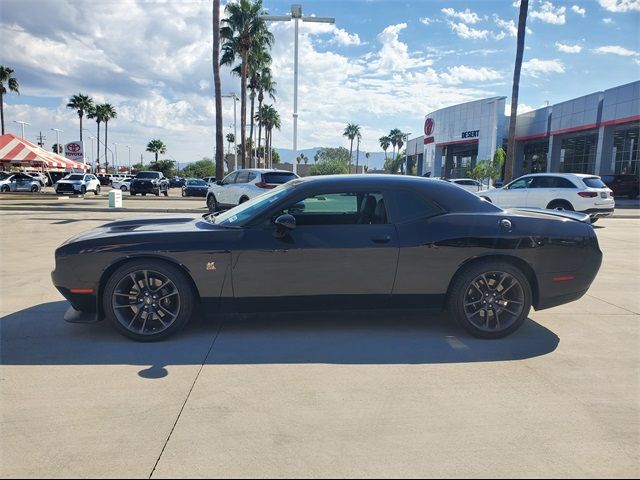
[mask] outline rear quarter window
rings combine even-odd
[[[393,202],[393,223],[401,223],[413,220],[432,217],[444,213],[444,210],[431,201],[416,192],[409,190],[400,189],[394,191],[392,196]]]
[[[586,186],[590,188],[606,188],[605,184],[600,178],[596,177],[586,177],[588,178],[583,178],[583,181]]]
[[[268,173],[263,173],[262,175],[264,183],[271,184],[283,184],[298,177],[292,173],[270,172]]]

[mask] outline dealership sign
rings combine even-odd
[[[479,130],[474,130],[470,131],[462,132],[461,137],[462,138],[464,139],[469,138],[475,138],[479,137]]]
[[[64,146],[64,154],[66,158],[76,161],[80,162],[84,162],[84,154],[83,143],[80,141],[76,141],[68,143]]]
[[[424,144],[429,144],[434,142],[433,132],[434,128],[434,122],[432,118],[427,118],[425,121],[424,128],[424,132],[425,136],[424,140]]]

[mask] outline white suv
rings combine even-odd
[[[607,187],[598,176],[585,174],[547,173],[541,173],[522,176],[501,188],[486,190],[476,193],[481,197],[503,208],[520,207],[525,207],[570,210],[589,214],[593,223],[600,217],[613,215],[615,204],[612,190]]]
[[[210,212],[213,212],[219,209],[233,207],[278,186],[298,177],[296,174],[288,171],[271,169],[241,169],[233,172],[228,175],[221,181],[214,183],[210,183],[206,202]]]

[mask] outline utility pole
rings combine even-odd
[[[46,137],[47,136],[43,136],[41,130],[38,137],[37,136],[38,144],[41,148],[44,148]]]

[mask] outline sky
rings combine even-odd
[[[213,156],[215,123],[212,65],[211,0],[1,0],[0,5],[0,65],[12,67],[20,84],[20,95],[5,95],[5,121],[7,132],[21,133],[15,120],[29,122],[24,135],[33,142],[41,131],[46,137],[45,145],[49,150],[56,139],[52,128],[62,129],[61,143],[79,139],[78,115],[65,107],[70,96],[79,92],[115,106],[119,116],[109,123],[109,148],[117,150],[120,164],[127,160],[129,144],[133,160],[152,160],[152,154],[144,151],[150,139],[162,139],[167,145],[167,157],[182,163]],[[378,139],[394,128],[419,136],[425,115],[442,107],[493,96],[506,96],[510,103],[518,14],[518,0],[423,0],[419,1],[377,0],[301,0],[304,15],[336,18],[336,24],[300,23],[298,148],[350,145],[342,133],[348,122],[361,125],[362,151],[381,152]],[[588,0],[562,1],[530,0],[518,111],[530,110],[640,79],[640,0]],[[272,68],[277,85],[275,108],[280,112],[283,127],[273,135],[273,147],[292,148],[293,76],[293,22],[274,22],[269,25],[275,37]],[[222,67],[222,93],[239,92],[239,79]],[[290,12],[291,2],[264,0],[264,8],[271,14],[282,15]],[[233,101],[225,98],[223,105],[225,134],[233,130]],[[95,135],[96,123],[85,120],[85,136]]]

